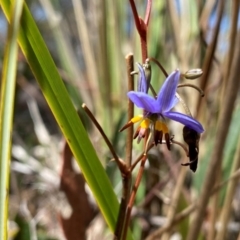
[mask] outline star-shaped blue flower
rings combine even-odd
[[[198,121],[191,117],[187,115],[177,112],[171,111],[172,108],[177,104],[178,100],[176,96],[176,92],[178,83],[180,78],[180,71],[176,70],[169,75],[163,85],[158,94],[156,99],[148,94],[143,92],[139,92],[131,91],[127,94],[130,100],[138,107],[144,109],[145,113],[145,117],[151,119],[151,116],[157,117],[157,120],[163,120],[166,118],[179,122],[188,127],[194,130],[198,133],[202,133],[204,130],[202,126]]]

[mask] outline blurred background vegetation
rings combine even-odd
[[[177,68],[184,72],[192,68],[202,68],[204,72],[203,77],[193,82],[205,90],[205,97],[200,101],[198,92],[192,89],[179,89],[179,93],[189,105],[191,112],[203,125],[205,129],[200,142],[200,152],[198,168],[195,174],[180,164],[188,160],[181,148],[175,145],[169,153],[164,144],[153,149],[149,154],[145,172],[137,195],[136,204],[134,208],[132,226],[134,239],[145,239],[151,233],[173,219],[176,215],[199,198],[205,177],[211,162],[219,128],[219,117],[226,98],[228,80],[233,71],[240,71],[230,67],[238,65],[233,63],[239,44],[237,40],[240,25],[239,0],[231,1],[212,0],[206,1],[173,0],[169,1],[153,1],[148,34],[148,46],[149,56],[157,59],[169,73]],[[99,134],[81,108],[83,101],[90,108],[112,142],[118,155],[124,160],[125,134],[117,131],[126,123],[127,101],[127,77],[125,57],[129,52],[134,53],[134,62],[141,62],[141,51],[139,37],[136,30],[130,6],[128,1],[96,0],[38,0],[27,0],[26,2],[52,55],[71,98],[87,130],[99,157],[104,165],[117,195],[121,197],[121,177],[109,151]],[[67,179],[69,186],[73,186],[74,191],[70,193],[62,184],[64,165],[62,155],[64,141],[56,122],[48,106],[21,51],[19,49],[13,135],[9,216],[11,233],[9,238],[18,240],[37,239],[65,239],[63,228],[66,236],[82,236],[82,238],[66,238],[72,239],[98,239],[112,239],[111,234],[97,208],[96,204],[84,182],[78,168],[68,169],[72,175]],[[222,222],[226,224],[226,232],[225,239],[240,239],[240,191],[239,178],[235,178],[234,185],[225,185],[210,200],[199,239],[216,239]],[[212,184],[217,185],[232,176],[240,167],[239,153],[240,143],[240,113],[238,92],[237,98],[232,100],[233,114],[225,127],[230,129],[222,146],[224,152],[215,172],[215,180]],[[162,238],[186,239],[190,227],[189,222],[191,218],[187,216],[184,220],[167,230]],[[7,30],[7,21],[1,11],[0,16],[0,51],[2,60]],[[165,77],[153,63],[152,68],[152,84],[157,92]],[[182,125],[170,123],[172,133],[178,141],[182,142]],[[136,0],[135,2],[140,16],[144,17],[146,1]],[[142,146],[134,143],[133,158],[141,152]],[[72,206],[67,202],[66,194],[77,195]],[[68,235],[69,224],[77,235]],[[77,217],[66,221],[73,211]],[[229,214],[224,213],[225,208]],[[231,205],[226,205],[229,200]]]

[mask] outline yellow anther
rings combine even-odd
[[[141,122],[140,126],[141,128],[148,129],[150,124],[150,120],[149,119],[145,119]]]
[[[168,129],[167,125],[164,123],[162,123],[162,130],[164,134],[165,134],[169,132]]]
[[[158,121],[156,121],[155,124],[155,129],[159,131],[163,130],[162,129],[162,122]]]
[[[167,125],[164,123],[158,120],[155,122],[155,129],[159,131],[162,131],[164,134],[169,132],[168,129]]]
[[[134,117],[131,119],[131,122],[134,123],[138,122],[143,119],[143,115],[139,115]]]

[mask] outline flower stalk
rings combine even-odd
[[[147,47],[147,30],[149,22],[151,10],[152,4],[152,0],[148,0],[145,15],[144,21],[138,14],[134,0],[129,0],[133,14],[136,27],[137,30],[139,34],[141,43],[142,60],[143,64],[147,58],[148,54]]]

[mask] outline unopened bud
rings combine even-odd
[[[137,65],[139,69],[139,73],[138,84],[137,91],[140,92],[147,93],[149,88],[151,77],[151,67],[149,63],[143,65],[139,63],[137,63]]]
[[[151,67],[150,63],[146,61],[147,62],[143,64],[143,68],[145,73],[147,85],[147,90],[148,90],[151,80]]]
[[[183,136],[184,140],[188,145],[189,153],[189,157],[190,163],[186,164],[189,165],[191,170],[194,172],[197,170],[198,158],[199,150],[199,146],[200,134],[198,133],[194,130],[186,126],[183,129]]]
[[[203,73],[202,69],[196,68],[198,69],[192,69],[187,71],[184,75],[185,78],[188,79],[192,79],[192,80],[200,77]]]

